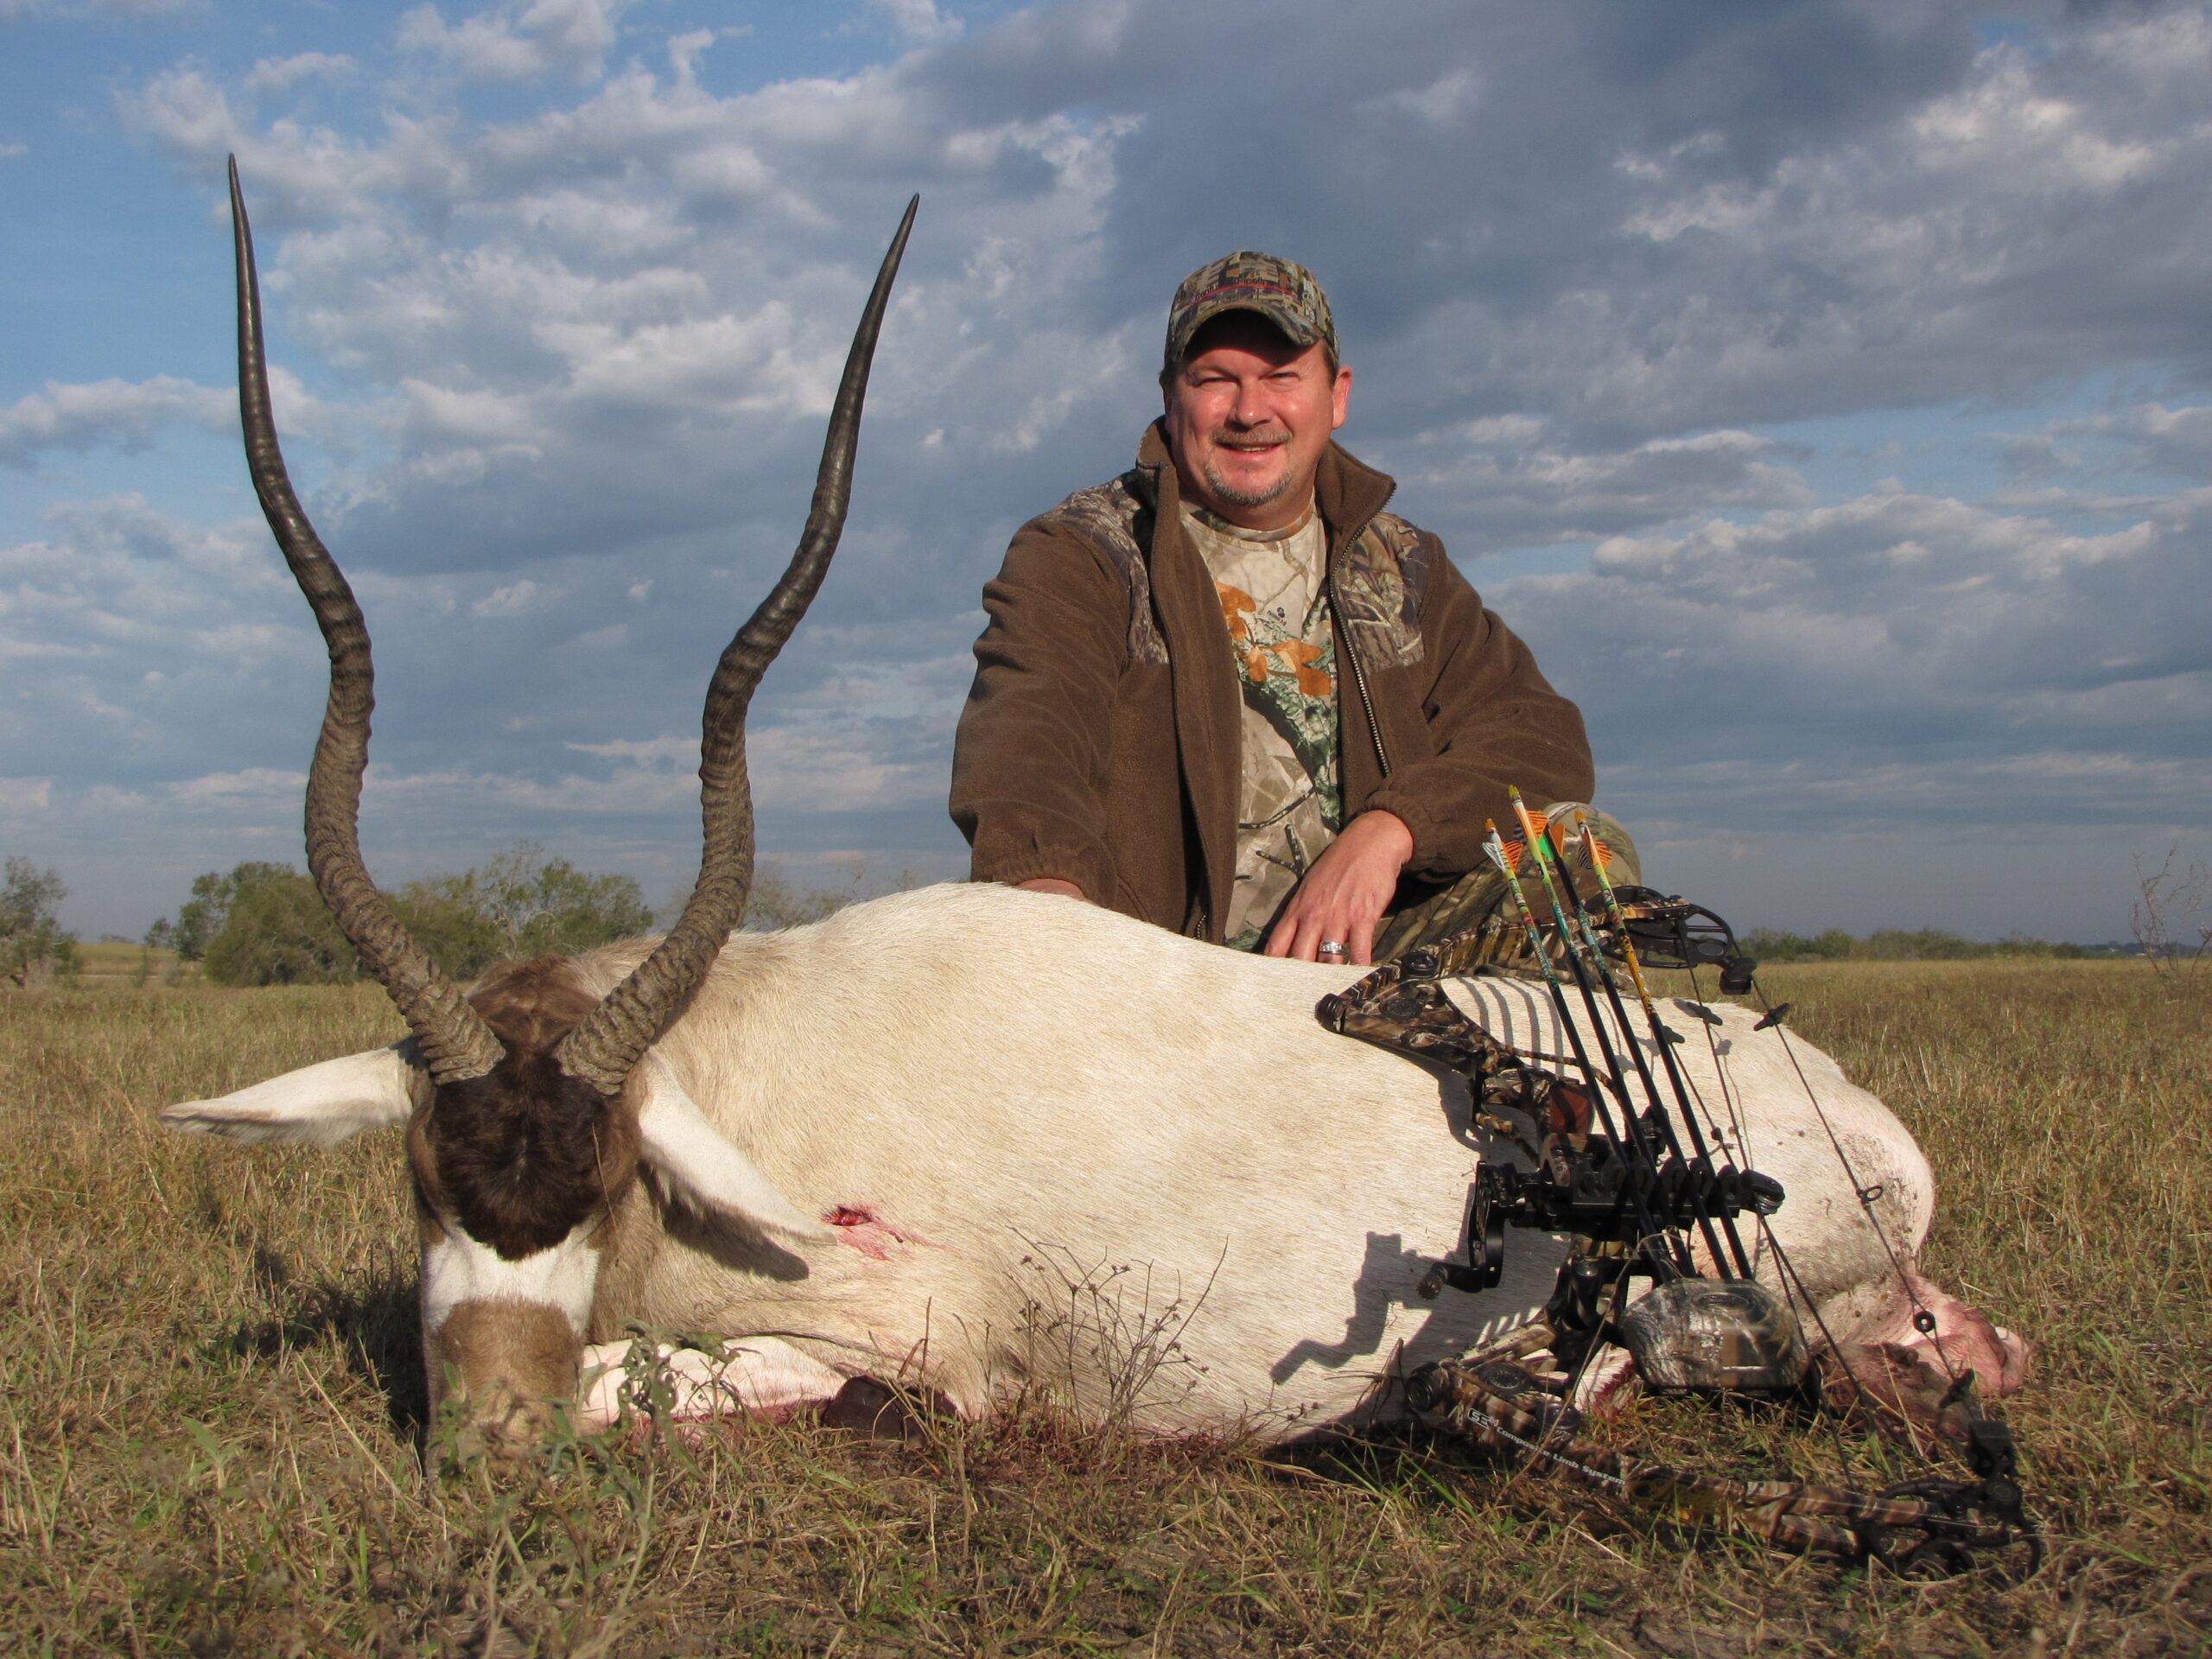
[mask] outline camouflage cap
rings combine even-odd
[[[1250,310],[1263,315],[1299,347],[1325,341],[1333,356],[1338,352],[1335,327],[1325,295],[1310,271],[1296,263],[1262,252],[1239,250],[1205,265],[1185,277],[1178,288],[1170,308],[1163,366],[1172,369],[1182,358],[1197,330],[1215,316],[1231,310]]]

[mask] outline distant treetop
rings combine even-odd
[[[1904,930],[1890,927],[1858,938],[1837,928],[1814,937],[1768,929],[1752,930],[1738,941],[1745,953],[1764,963],[1785,963],[1792,961],[1900,960],[1955,961],[2003,957],[2077,958],[2107,953],[2098,949],[2014,935],[1995,942],[1975,942],[1941,929]]]
[[[586,874],[531,842],[519,842],[499,853],[482,868],[415,880],[391,897],[395,912],[445,971],[458,979],[474,978],[494,960],[578,950],[648,931],[653,916],[637,882],[628,875]],[[210,982],[230,985],[334,982],[358,977],[359,964],[310,880],[290,865],[251,861],[198,877],[175,920],[163,917],[145,935],[146,944],[174,950],[182,961],[205,960]]]

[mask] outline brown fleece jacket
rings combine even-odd
[[[950,810],[971,844],[973,878],[1011,883],[1046,875],[1071,880],[1101,905],[1216,944],[1233,880],[1240,777],[1240,693],[1214,584],[1181,529],[1177,476],[1156,422],[1129,473],[1071,498],[1020,528],[983,597],[989,624],[974,648],[980,665],[956,736]],[[1319,469],[1316,501],[1328,535],[1328,578],[1339,662],[1339,736],[1345,821],[1370,808],[1388,809],[1408,824],[1415,847],[1406,873],[1427,888],[1478,866],[1485,817],[1510,823],[1505,787],[1516,784],[1534,806],[1590,798],[1594,772],[1580,715],[1544,680],[1527,647],[1480,600],[1433,537],[1383,510],[1395,483],[1332,443]]]

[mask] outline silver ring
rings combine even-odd
[[[1342,941],[1325,940],[1319,944],[1318,949],[1319,955],[1343,955],[1346,950]]]

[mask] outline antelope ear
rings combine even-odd
[[[707,1214],[726,1216],[754,1229],[812,1241],[824,1241],[835,1236],[826,1225],[809,1218],[785,1198],[753,1161],[712,1124],[657,1055],[649,1051],[633,1074],[632,1087],[638,1091],[642,1160],[668,1199]]]
[[[353,1055],[296,1070],[219,1098],[173,1105],[159,1114],[162,1123],[173,1130],[215,1134],[243,1141],[302,1142],[328,1148],[362,1131],[405,1123],[413,1109],[413,1039],[391,1047]]]

